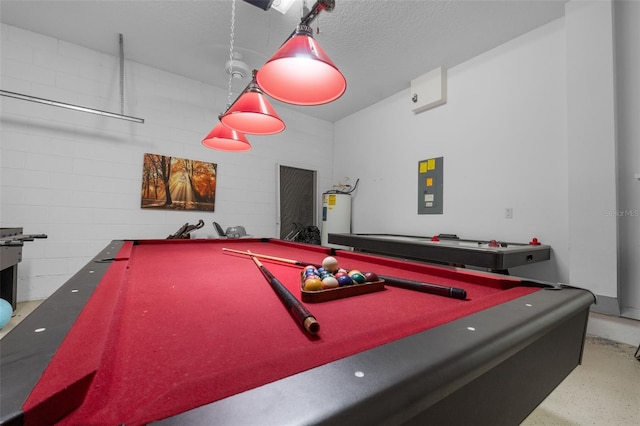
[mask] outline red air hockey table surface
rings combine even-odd
[[[510,276],[418,263],[271,239],[221,239],[213,240],[166,240],[114,241],[2,339],[0,420],[9,424],[172,424],[368,424],[518,424],[580,363],[589,308],[595,299],[590,292],[563,285],[533,282]],[[464,289],[467,297],[463,300],[388,286],[381,291],[318,303],[303,303],[321,325],[316,335],[304,332],[248,256],[222,251],[226,248],[319,264],[325,256],[333,255],[342,267]],[[300,266],[263,259],[262,264],[295,296],[300,298]]]

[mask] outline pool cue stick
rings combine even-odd
[[[396,287],[447,297],[463,300],[467,297],[466,292],[464,289],[453,287],[421,282],[400,278],[387,276],[378,274],[378,277],[384,280],[386,284]]]
[[[277,295],[293,315],[295,319],[299,321],[301,326],[309,333],[313,335],[317,334],[320,328],[319,324],[315,318],[302,304],[299,300],[295,298],[277,278],[258,260],[256,256],[249,252],[251,258],[267,280]]]
[[[258,258],[266,259],[275,261],[283,263],[286,263],[298,266],[303,266],[312,265],[318,267],[318,265],[311,263],[304,263],[300,261],[278,257],[261,254],[254,253],[249,251],[243,251],[226,248],[222,248],[223,251],[239,254],[246,255]]]
[[[415,281],[394,277],[382,275],[378,274],[378,277],[385,280],[385,284],[396,287],[447,297],[463,300],[467,297],[465,290],[460,288],[445,286],[434,284]],[[277,257],[230,249],[222,248],[222,250],[239,254],[248,255],[261,258],[290,264],[300,266],[312,265],[316,267],[322,266],[312,263],[307,263],[302,261]]]

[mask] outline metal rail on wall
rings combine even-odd
[[[122,34],[119,34],[119,48],[120,70],[120,114],[72,104],[33,96],[4,90],[0,90],[0,95],[11,98],[43,104],[51,106],[59,107],[92,114],[129,121],[142,124],[144,123],[144,119],[130,116],[124,115],[124,45]]]
[[[95,109],[61,102],[12,92],[3,90],[0,90],[0,95],[7,97],[38,103],[79,111],[89,113],[100,115],[107,117],[120,119],[140,123],[144,123],[144,119]]]

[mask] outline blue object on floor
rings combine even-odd
[[[5,300],[0,298],[0,329],[2,329],[10,320],[13,313],[13,309],[11,305],[8,301]]]

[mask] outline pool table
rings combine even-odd
[[[397,424],[519,424],[581,361],[589,307],[595,300],[590,292],[565,285],[530,281],[516,277],[388,258],[272,239],[215,239],[207,240],[164,240],[114,241],[2,339],[0,420],[7,424],[162,424],[166,425]],[[463,300],[386,285],[380,291],[304,305],[321,325],[317,335],[306,332],[287,309],[249,256],[221,250],[225,248],[293,260],[300,264],[319,263],[332,254],[343,268],[465,289],[467,297]],[[301,297],[301,265],[262,258],[262,264],[296,299]]]

